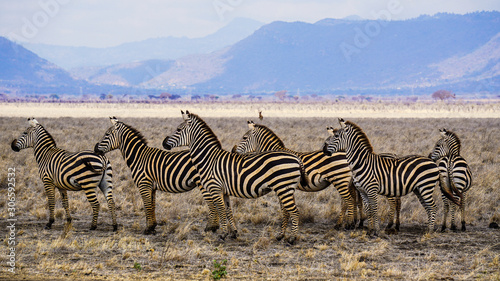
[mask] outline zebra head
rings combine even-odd
[[[191,115],[188,110],[185,112],[181,110],[181,112],[184,122],[179,125],[175,133],[170,136],[167,136],[162,143],[164,148],[167,150],[171,150],[173,148],[183,146],[187,146],[191,143],[192,135],[191,131],[192,125],[191,127],[192,121]]]
[[[324,144],[323,147],[323,151],[325,155],[330,156],[334,153],[338,152],[345,151],[346,147],[345,132],[346,129],[348,129],[345,122],[342,118],[339,118],[339,122],[341,126],[341,129],[335,129],[332,127],[327,127],[327,130],[330,136],[326,139]]]
[[[11,144],[11,147],[13,151],[18,152],[23,149],[31,147],[34,147],[37,135],[37,128],[39,125],[38,121],[34,118],[28,118],[29,127],[28,127],[26,131],[23,132],[19,138],[13,140]]]
[[[94,153],[102,155],[119,147],[119,139],[117,135],[118,128],[120,124],[121,124],[116,117],[110,117],[110,122],[111,120],[112,125],[106,132],[100,141],[95,145],[94,149]]]
[[[257,130],[253,121],[247,121],[247,124],[250,130],[245,133],[242,138],[238,143],[238,144],[233,147],[232,152],[236,153],[241,154],[260,151],[259,143],[257,134]]]
[[[461,143],[458,137],[454,132],[448,131],[444,128],[443,128],[439,130],[441,137],[437,142],[434,148],[429,156],[433,161],[435,161],[443,157],[453,155],[459,155],[460,153]]]

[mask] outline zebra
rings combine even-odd
[[[84,151],[72,153],[56,147],[56,142],[46,129],[34,118],[28,118],[29,127],[22,133],[20,137],[12,141],[11,146],[12,150],[18,152],[23,149],[31,147],[34,149],[34,154],[39,170],[39,175],[42,181],[48,198],[49,216],[49,220],[44,229],[50,229],[55,220],[54,212],[55,206],[55,189],[57,188],[60,193],[63,206],[65,210],[67,223],[71,223],[72,219],[69,208],[67,191],[76,191],[83,190],[92,207],[93,215],[92,222],[90,230],[95,230],[97,226],[98,215],[100,206],[96,194],[96,187],[100,188],[106,198],[108,206],[112,216],[113,231],[117,231],[117,225],[115,209],[115,205],[112,193],[112,168],[108,159],[91,151]]]
[[[225,239],[229,235],[234,239],[237,235],[237,230],[235,226],[230,205],[229,196],[244,198],[256,198],[274,191],[279,199],[282,213],[281,231],[275,239],[280,240],[284,238],[288,220],[292,220],[291,235],[286,241],[292,245],[297,238],[299,219],[299,212],[295,203],[294,192],[300,180],[304,180],[303,167],[301,161],[295,155],[284,152],[266,152],[249,155],[241,155],[223,150],[220,142],[210,127],[198,116],[187,111],[182,113],[184,122],[179,125],[175,133],[166,137],[162,144],[166,150],[181,146],[188,146],[192,160],[200,175],[202,184],[210,193],[216,205],[222,232],[221,239]]]
[[[302,191],[311,192],[320,191],[332,185],[336,187],[342,199],[342,210],[336,228],[339,228],[344,220],[343,215],[348,209],[348,223],[346,228],[352,228],[355,223],[353,217],[357,217],[357,211],[354,205],[353,195],[357,194],[351,193],[355,188],[350,189],[351,177],[351,172],[344,153],[340,152],[328,157],[321,150],[310,152],[297,152],[290,149],[286,148],[282,140],[270,129],[263,125],[256,124],[252,121],[246,121],[250,130],[245,133],[240,141],[234,146],[232,151],[241,154],[268,151],[285,151],[293,154],[300,158],[304,166],[306,174],[308,178],[306,186],[299,185],[297,189]]]
[[[352,122],[339,119],[341,127],[324,145],[323,150],[326,156],[338,151],[345,151],[347,159],[351,168],[356,186],[360,192],[367,212],[370,224],[370,233],[377,236],[379,232],[379,224],[377,212],[377,193],[389,197],[400,197],[412,192],[416,195],[427,212],[428,220],[428,232],[433,232],[434,228],[436,212],[436,205],[432,196],[435,186],[440,183],[440,176],[438,167],[432,160],[426,157],[414,155],[402,157],[388,157],[375,154],[368,138],[361,128]],[[458,204],[451,194],[447,195]]]
[[[437,142],[429,157],[437,163],[439,167],[442,176],[446,179],[445,182],[454,193],[454,194],[457,199],[461,198],[461,204],[460,208],[461,214],[461,230],[466,231],[465,215],[466,193],[470,188],[472,184],[472,173],[465,159],[460,154],[461,144],[460,140],[456,134],[444,128],[440,130],[441,137]],[[451,206],[451,222],[450,229],[456,231],[457,229],[455,223],[455,206],[450,204],[450,202],[447,197],[443,196],[444,210],[444,216],[441,231],[445,231],[448,213]]]
[[[96,153],[103,154],[116,149],[120,150],[127,165],[131,170],[132,177],[134,182],[138,188],[142,198],[145,210],[147,227],[143,233],[147,235],[156,233],[155,199],[157,190],[173,193],[181,193],[189,191],[198,186],[202,192],[202,196],[209,206],[209,221],[204,231],[215,231],[218,227],[218,222],[215,213],[215,206],[212,202],[210,194],[201,187],[199,176],[192,162],[188,151],[170,152],[164,151],[160,149],[148,146],[147,141],[139,131],[132,127],[120,121],[115,117],[109,117],[112,125],[106,132],[100,141],[95,145],[94,150]]]
[[[389,202],[390,208],[388,216],[388,224],[386,227],[386,232],[393,233],[397,233],[400,229],[400,219],[401,201],[401,197],[386,197]],[[363,225],[364,218],[361,194],[356,188],[351,186],[355,186],[352,180],[350,186],[351,192],[355,206],[355,218],[357,217],[356,210],[360,213],[359,219],[360,221],[360,229]],[[330,136],[327,141],[335,136],[337,129],[331,127],[327,127],[327,130]],[[397,158],[396,154],[388,153],[378,154],[383,157]]]

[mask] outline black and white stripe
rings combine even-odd
[[[342,199],[342,206],[340,216],[336,226],[337,228],[341,226],[345,220],[344,215],[347,210],[347,223],[346,228],[352,228],[354,225],[354,218],[357,217],[357,211],[353,197],[356,196],[354,185],[349,189],[351,181],[351,172],[344,152],[333,153],[331,156],[326,156],[321,150],[310,152],[297,152],[290,149],[286,148],[282,140],[270,129],[263,125],[256,124],[252,121],[247,122],[250,130],[245,133],[240,141],[234,146],[233,151],[240,154],[270,151],[283,151],[291,153],[300,158],[303,163],[308,180],[304,187],[301,183],[298,187],[298,190],[309,192],[313,192],[320,191],[332,185],[337,189]],[[352,190],[355,193],[351,194]]]
[[[438,166],[430,158],[419,156],[391,157],[376,155],[366,135],[355,123],[338,119],[341,127],[324,145],[324,151],[327,155],[340,151],[345,151],[350,166],[353,174],[353,178],[357,188],[361,193],[370,222],[370,227],[376,236],[380,231],[377,212],[377,198],[378,194],[390,197],[400,197],[413,192],[419,199],[428,214],[428,231],[434,231],[436,211],[436,206],[432,195],[435,187],[440,179]]]
[[[139,189],[145,208],[147,227],[144,234],[154,234],[157,225],[155,213],[155,197],[156,190],[172,193],[181,193],[189,191],[198,186],[200,189],[206,202],[208,203],[210,212],[208,225],[205,230],[210,230],[215,231],[218,227],[218,223],[215,214],[215,208],[212,202],[210,194],[203,189],[200,183],[200,179],[194,166],[190,158],[189,151],[169,152],[156,148],[148,146],[147,142],[141,133],[134,128],[120,121],[114,117],[110,118],[112,124],[103,137],[95,146],[94,152],[103,154],[116,149],[120,150],[127,165],[131,170],[132,177],[134,182]]]
[[[302,163],[295,155],[284,152],[266,152],[249,155],[241,155],[223,150],[220,142],[209,126],[199,116],[187,113],[183,115],[185,121],[178,127],[176,132],[164,140],[163,145],[166,149],[182,146],[188,146],[192,160],[200,175],[202,184],[210,193],[216,205],[224,238],[229,234],[235,238],[237,233],[230,207],[229,196],[244,198],[256,198],[274,191],[279,199],[283,215],[282,219],[281,232],[277,237],[278,241],[285,236],[285,231],[290,217],[292,222],[291,235],[288,239],[288,243],[294,243],[298,232],[299,214],[294,197],[294,192],[297,187],[302,176]],[[230,228],[227,232],[227,224],[227,220]]]
[[[49,214],[49,221],[46,225],[46,229],[50,229],[55,219],[54,213],[55,205],[55,189],[57,188],[61,195],[63,206],[66,212],[66,218],[69,223],[72,220],[69,209],[67,191],[76,191],[83,190],[92,208],[93,214],[91,230],[96,229],[99,210],[100,205],[97,199],[96,188],[99,187],[105,196],[112,216],[113,226],[113,230],[117,231],[117,226],[115,210],[115,206],[112,193],[112,169],[110,163],[106,157],[97,154],[91,151],[83,151],[74,153],[66,151],[57,147],[53,138],[46,130],[46,129],[33,118],[29,118],[28,121],[30,125],[26,131],[17,139],[12,142],[11,147],[16,152],[26,148],[32,147],[34,150],[34,155],[39,168],[39,175],[43,183],[48,198]]]
[[[461,204],[460,208],[461,214],[461,230],[466,231],[465,215],[466,195],[472,184],[472,173],[465,159],[461,156],[460,156],[461,144],[460,140],[456,134],[443,128],[440,131],[441,137],[437,142],[433,150],[430,155],[430,158],[438,164],[440,170],[441,176],[445,179],[444,182],[453,193],[457,200],[461,197]],[[450,230],[457,230],[455,223],[455,212],[456,206],[450,202],[446,196],[443,196],[444,210],[444,215],[442,227],[443,232],[446,228],[448,213],[451,207],[451,221]]]

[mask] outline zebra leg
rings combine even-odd
[[[359,212],[359,222],[358,227],[359,229],[363,229],[364,226],[363,225],[366,218],[366,216],[363,210],[363,200],[361,196],[361,194],[357,189],[355,190],[356,194],[356,208]]]
[[[390,204],[389,217],[389,222],[386,228],[386,232],[391,234],[395,234],[399,232],[400,228],[400,219],[401,201],[401,197],[389,197],[387,198]],[[395,225],[394,222],[394,215],[395,217]]]
[[[347,211],[348,207],[346,202],[343,200],[341,200],[341,210],[337,222],[334,227],[335,229],[339,230],[344,222],[344,216]]]
[[[156,190],[153,185],[151,189],[151,208],[150,215],[152,223],[153,230],[155,229],[157,225],[156,214],[155,209],[156,211]]]
[[[226,212],[229,228],[229,232],[230,238],[235,239],[237,238],[237,230],[235,225],[233,216],[230,204],[230,199],[229,195],[225,194],[224,194],[223,198],[224,200]]]
[[[374,227],[373,222],[372,212],[371,210],[370,201],[365,191],[363,190],[358,190],[361,198],[362,200],[363,207],[365,210],[368,221],[368,232],[370,232],[372,231]]]
[[[455,223],[455,217],[457,206],[454,204],[449,204],[451,205],[450,208],[451,217],[450,224],[450,230],[454,231],[455,233],[458,230]]]
[[[466,195],[464,191],[462,194],[463,195],[460,209],[461,213],[461,231],[466,231],[465,213],[466,197]]]
[[[138,184],[139,191],[141,195],[143,202],[145,211],[146,219],[146,228],[144,231],[144,235],[156,234],[155,228],[156,226],[154,225],[152,211],[153,211],[152,206],[152,198],[151,198],[153,187],[151,183],[147,182],[143,182]]]
[[[111,174],[107,174],[106,170],[106,174],[99,184],[99,187],[103,193],[106,198],[107,204],[112,216],[113,230],[113,231],[117,231],[118,225],[117,227],[116,212],[115,203],[113,198],[112,189],[112,181]]]
[[[221,188],[218,186],[214,184],[210,185],[211,184],[207,184],[207,189],[210,193],[214,204],[215,204],[217,210],[218,218],[220,225],[222,233],[220,237],[221,240],[223,240],[227,237],[228,233],[227,228],[227,212],[224,201]]]
[[[49,220],[45,227],[45,229],[51,229],[51,227],[55,220],[55,188],[51,182],[49,181],[44,181],[44,186],[46,194],[48,198],[49,216]]]
[[[434,232],[434,226],[435,222],[436,210],[437,208],[432,195],[434,188],[428,188],[430,187],[416,187],[414,190],[415,195],[417,196],[422,205],[425,209],[427,213],[428,217],[428,232],[430,233]],[[420,189],[428,191],[426,193],[422,193]]]
[[[68,200],[67,191],[62,189],[58,189],[61,196],[62,204],[65,210],[66,214],[66,219],[69,224],[72,220],[72,219],[69,208],[69,204]]]
[[[277,192],[278,197],[283,207],[283,219],[285,219],[288,215],[291,219],[292,224],[291,229],[291,235],[288,239],[287,242],[292,245],[294,244],[297,238],[298,233],[299,217],[299,212],[295,203],[294,194],[294,189],[289,189],[282,193]],[[287,229],[282,229],[283,235]],[[284,215],[286,211],[287,215]],[[282,225],[283,227],[283,222]]]
[[[400,230],[400,221],[401,203],[401,197],[397,197],[396,204],[396,224],[395,228],[397,232],[398,231]]]
[[[206,189],[202,187],[200,183],[198,183],[201,192],[204,200],[207,204],[209,208],[209,215],[208,222],[204,230],[206,232],[210,231],[215,232],[219,227],[219,223],[217,215],[217,209],[213,201],[211,194]]]
[[[90,229],[91,230],[95,230],[97,227],[97,223],[99,211],[100,206],[98,201],[96,191],[94,187],[82,187],[88,200],[91,205],[93,213],[92,223]]]
[[[443,220],[441,230],[441,232],[445,232],[447,225],[447,219],[450,206],[450,202],[443,194],[442,198],[443,202]]]
[[[288,222],[290,218],[290,214],[285,209],[280,199],[280,207],[282,214],[282,221],[280,231],[276,238],[279,242],[280,241],[284,238],[287,226],[288,226]]]
[[[367,194],[367,196],[369,203],[369,214],[371,227],[372,230],[370,234],[374,236],[378,236],[380,232],[380,228],[378,214],[377,215],[378,205],[378,193],[375,191],[379,189],[377,188],[371,188]]]

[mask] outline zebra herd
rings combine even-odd
[[[60,192],[67,221],[71,221],[67,191],[84,191],[92,207],[93,215],[91,230],[96,229],[99,207],[96,195],[96,186],[104,193],[112,216],[113,230],[117,230],[115,207],[112,194],[112,168],[105,154],[112,150],[119,149],[143,200],[147,226],[143,234],[154,234],[157,225],[155,211],[155,198],[156,190],[172,193],[188,192],[198,186],[209,209],[209,216],[205,231],[216,231],[221,228],[221,239],[238,236],[231,209],[230,196],[242,198],[257,198],[273,191],[280,203],[282,218],[280,230],[276,238],[281,241],[285,236],[289,220],[291,220],[291,233],[286,241],[292,245],[297,239],[299,224],[299,214],[294,195],[295,191],[316,192],[333,185],[337,189],[342,200],[342,211],[336,226],[349,229],[363,226],[363,209],[368,217],[369,233],[376,236],[380,231],[377,209],[379,194],[388,197],[391,208],[388,228],[393,226],[394,213],[396,216],[396,229],[399,230],[399,216],[401,205],[400,197],[413,192],[427,212],[429,233],[435,230],[436,206],[432,195],[436,186],[440,186],[443,195],[444,215],[442,230],[445,231],[448,212],[451,207],[451,229],[456,231],[455,218],[456,205],[461,209],[461,230],[465,231],[465,195],[472,183],[470,170],[464,158],[460,156],[461,140],[452,132],[440,129],[441,137],[428,157],[414,155],[401,157],[391,154],[375,154],[368,138],[361,128],[352,122],[339,119],[340,129],[326,128],[330,134],[321,150],[310,152],[296,152],[285,147],[282,140],[267,127],[248,121],[249,130],[231,152],[223,150],[220,141],[207,123],[198,116],[187,112],[182,112],[183,121],[172,135],[166,137],[163,142],[164,150],[148,146],[147,141],[139,131],[111,116],[112,125],[92,150],[73,153],[58,148],[52,136],[33,118],[28,119],[29,127],[21,136],[12,142],[11,147],[16,153],[22,149],[32,147],[49,203],[49,221],[45,228],[50,229],[54,221],[55,188]],[[171,148],[187,146],[187,150],[170,153]]]

